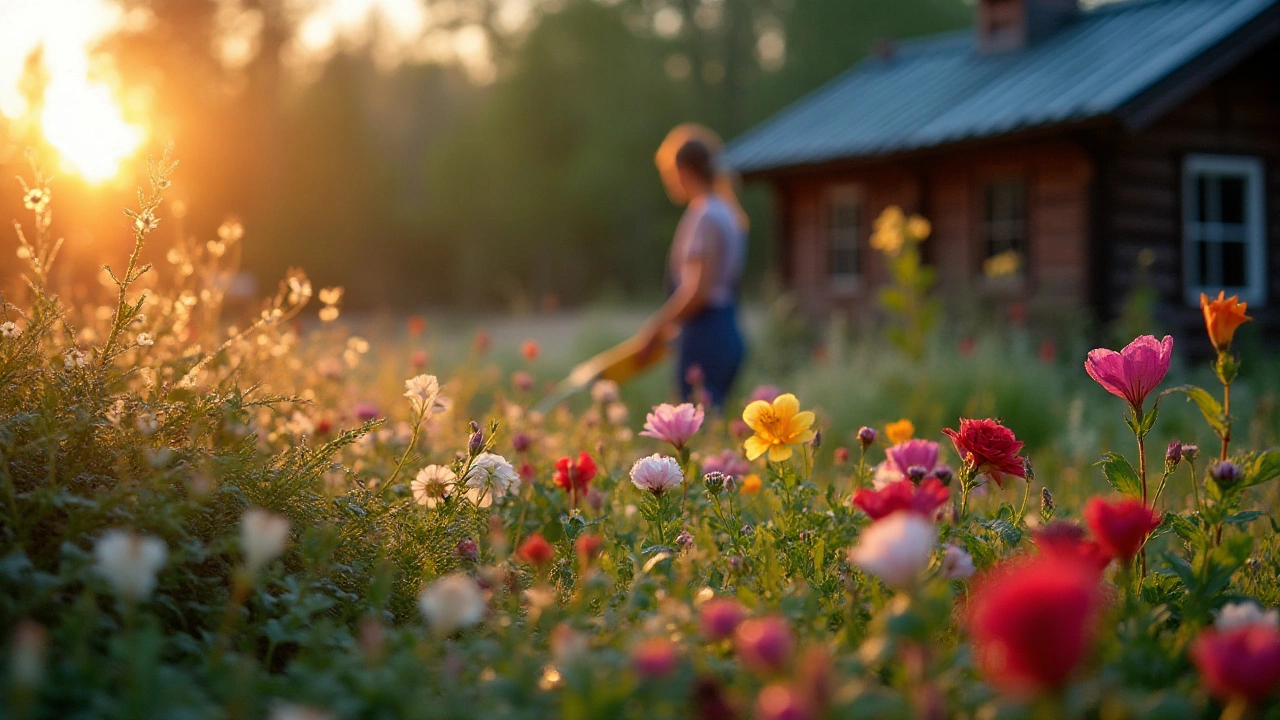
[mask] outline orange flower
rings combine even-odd
[[[1200,300],[1208,335],[1218,353],[1222,353],[1228,350],[1238,327],[1253,318],[1246,315],[1247,303],[1240,303],[1237,295],[1225,299],[1225,293],[1220,291],[1218,298],[1211,300],[1202,292]]]
[[[895,445],[910,439],[914,436],[915,430],[914,424],[908,419],[904,418],[896,422],[888,423],[885,429],[885,434],[891,444]]]
[[[746,476],[742,482],[740,493],[748,495],[753,495],[759,493],[762,487],[762,479],[757,474],[751,474]]]

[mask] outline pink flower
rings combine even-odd
[[[751,472],[751,467],[740,452],[728,448],[718,455],[714,455],[706,459],[703,464],[702,470],[704,474],[718,472],[735,479],[743,478]]]
[[[913,467],[923,468],[926,476],[931,475],[938,465],[939,451],[939,443],[922,439],[909,439],[886,449],[886,457],[889,467],[895,470],[904,478],[910,476],[909,469]]]
[[[1280,689],[1280,631],[1266,624],[1255,623],[1224,631],[1214,628],[1205,629],[1192,645],[1190,651],[1191,659],[1197,667],[1207,688],[1213,695],[1226,702],[1237,698],[1253,705],[1260,705]]]
[[[784,392],[779,388],[772,385],[761,385],[754,388],[749,397],[749,402],[760,400],[771,403]]]
[[[722,640],[731,637],[739,625],[747,616],[747,610],[740,602],[731,598],[713,598],[705,603],[700,610],[700,628],[703,635],[712,640]]]
[[[1148,537],[1160,524],[1161,516],[1138,499],[1126,498],[1109,501],[1095,497],[1084,506],[1083,515],[1101,548],[1114,557],[1128,562],[1136,555]]]
[[[1084,366],[1089,375],[1109,392],[1126,400],[1136,413],[1141,407],[1146,397],[1164,378],[1169,368],[1174,341],[1167,335],[1160,342],[1148,334],[1137,338],[1119,352],[1101,348],[1090,351]]]
[[[890,483],[880,490],[858,489],[854,494],[852,501],[855,506],[861,509],[873,520],[878,520],[898,511],[914,512],[932,520],[939,508],[947,503],[950,497],[949,490],[936,479],[931,478],[917,486],[908,479],[898,480]]]
[[[765,617],[745,621],[739,625],[735,634],[735,648],[742,663],[750,669],[763,674],[769,674],[781,671],[788,663],[792,654],[794,642],[790,628],[784,620],[778,617]]]
[[[678,661],[678,657],[675,646],[663,638],[652,638],[641,642],[632,649],[632,661],[636,672],[644,678],[653,679],[666,676],[675,670]]]
[[[691,436],[698,431],[704,421],[704,412],[702,407],[686,403],[676,406],[664,403],[655,407],[646,417],[644,428],[640,435],[657,439],[670,443],[678,450],[682,449]]]

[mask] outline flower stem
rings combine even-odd
[[[1198,489],[1198,477],[1195,469],[1194,460],[1187,460],[1188,464],[1192,488],[1197,512],[1202,512],[1202,506],[1200,496]]]
[[[1225,424],[1225,431],[1222,435],[1221,439],[1222,441],[1220,457],[1220,461],[1225,462],[1228,458],[1228,450],[1231,437],[1230,412],[1230,383],[1223,382],[1223,413]]]
[[[1021,505],[1017,515],[1017,520],[1016,524],[1021,522],[1025,516],[1025,514],[1029,496],[1031,484],[1031,480],[1027,479],[1025,483],[1024,493]]]

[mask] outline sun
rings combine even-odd
[[[66,166],[90,182],[103,182],[118,175],[125,160],[136,154],[145,141],[145,132],[127,122],[107,86],[71,78],[64,82],[55,82],[49,87],[40,125],[49,144],[57,151]]]

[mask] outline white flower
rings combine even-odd
[[[340,310],[335,306],[325,305],[318,313],[319,319],[323,322],[331,322],[336,320],[340,314]]]
[[[433,508],[440,502],[448,497],[450,485],[456,481],[456,474],[447,467],[440,465],[430,465],[420,469],[411,485],[415,501],[429,508]]]
[[[618,402],[608,404],[606,411],[606,416],[610,424],[617,426],[621,426],[626,423],[629,415],[629,409],[625,404]]]
[[[1219,631],[1227,631],[1252,625],[1262,625],[1274,628],[1280,625],[1280,613],[1275,609],[1266,610],[1257,603],[1252,601],[1225,604],[1216,614],[1215,625]]]
[[[139,333],[136,339],[137,344],[141,346],[148,347],[154,345],[154,338],[148,333]]]
[[[166,563],[167,547],[163,540],[122,530],[112,530],[105,533],[97,542],[94,549],[96,572],[107,581],[121,598],[131,602],[148,597],[155,588],[157,571]]]
[[[290,523],[285,517],[259,508],[251,508],[244,514],[241,524],[241,541],[245,559],[245,564],[250,573],[255,573],[265,565],[281,555],[288,541]]]
[[[465,485],[479,493],[467,493],[478,506],[489,495],[493,501],[500,501],[509,493],[514,493],[519,490],[520,482],[519,475],[510,463],[500,455],[486,452],[479,455],[475,458],[465,477]]]
[[[904,476],[899,473],[889,462],[885,461],[875,466],[873,477],[873,485],[876,490],[881,490],[889,484],[898,480],[903,479]]]
[[[73,348],[66,351],[64,355],[64,367],[68,370],[84,367],[88,364],[89,360],[88,355],[77,349]]]
[[[951,579],[961,579],[970,577],[976,570],[971,556],[965,549],[953,544],[947,544],[945,550],[941,565],[941,571],[944,577]]]
[[[619,387],[616,382],[609,380],[600,380],[595,382],[591,389],[591,394],[593,401],[599,404],[605,404],[619,401]]]
[[[442,405],[436,402],[439,397],[440,387],[437,377],[433,375],[420,374],[405,381],[405,391],[404,396],[410,400],[415,412],[420,414],[424,412],[424,408],[429,408],[431,412],[438,412],[443,409]]]
[[[431,583],[420,593],[418,600],[419,608],[426,620],[439,635],[448,636],[461,629],[477,624],[483,619],[486,609],[485,600],[479,587],[473,579],[465,574],[458,573],[443,577]]]
[[[0,334],[5,338],[15,338],[20,336],[22,331],[13,321],[6,321],[0,325]]]
[[[658,454],[636,460],[630,472],[630,476],[633,483],[637,488],[660,495],[667,490],[677,487],[683,482],[683,473],[678,462],[675,458]]]
[[[899,511],[877,521],[862,532],[859,544],[850,551],[849,558],[851,563],[879,577],[888,585],[899,588],[909,587],[915,583],[924,569],[929,565],[931,553],[937,541],[937,531],[932,523],[916,513]]]

